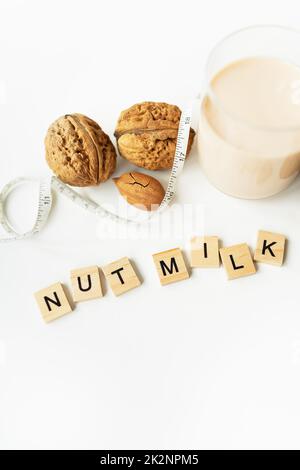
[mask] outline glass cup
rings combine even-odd
[[[216,45],[208,58],[204,90],[199,121],[198,144],[201,165],[210,182],[224,193],[237,197],[251,199],[263,198],[276,194],[288,186],[298,174],[300,167],[300,32],[277,26],[255,26],[235,32]],[[252,77],[254,85],[249,96],[245,88],[245,95],[233,106],[235,96],[231,85],[232,106],[226,94],[226,83],[222,73],[231,64],[240,64],[248,59],[253,61],[251,70],[256,67],[259,60],[269,60],[268,78],[274,71],[270,96],[267,89],[263,89],[264,76]],[[274,123],[264,122],[258,105],[266,99],[271,99],[266,105],[269,116],[274,117]],[[235,76],[236,84],[241,90],[239,80],[244,80],[247,66],[245,70]],[[287,120],[280,107],[293,115],[292,121]],[[216,91],[215,80],[217,76],[222,92]],[[280,105],[276,110],[277,98]],[[237,106],[241,108],[237,113]],[[251,78],[246,76],[246,80]]]

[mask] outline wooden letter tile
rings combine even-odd
[[[182,280],[189,278],[189,274],[185,264],[183,256],[181,251],[178,247],[170,250],[158,253],[153,255],[153,259],[160,279],[161,285],[166,285],[170,283]]]
[[[73,295],[73,298],[75,302],[99,298],[103,296],[100,277],[99,270],[97,266],[88,267],[74,270],[71,271],[71,279]]]
[[[45,322],[49,322],[58,318],[72,311],[72,309],[69,303],[61,283],[56,283],[35,293],[34,295],[40,309],[42,315]]]
[[[193,237],[191,241],[191,267],[212,268],[217,268],[220,266],[219,253],[219,241],[217,236],[206,236],[204,237]]]
[[[141,283],[136,274],[130,261],[127,257],[125,257],[102,267],[102,269],[109,284],[115,295],[119,295],[139,286]]]
[[[220,249],[220,253],[222,261],[227,273],[228,277],[230,280],[245,276],[251,275],[256,273],[256,269],[251,256],[250,250],[247,244],[243,243],[243,244],[236,245]]]
[[[285,245],[285,236],[280,234],[269,232],[263,231],[259,231],[258,235],[257,244],[254,256],[254,259],[259,262],[278,266],[282,265],[284,257]]]

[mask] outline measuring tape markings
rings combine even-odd
[[[162,212],[170,203],[175,195],[177,179],[184,166],[188,144],[191,124],[192,112],[192,104],[182,112],[179,125],[174,159],[169,180],[164,198],[158,209],[159,212]]]
[[[100,205],[93,201],[86,199],[70,187],[61,181],[57,177],[53,176],[48,178],[39,179],[22,177],[14,179],[5,186],[0,194],[0,223],[6,232],[6,236],[0,238],[0,242],[12,241],[27,238],[40,231],[48,219],[52,203],[52,199],[51,188],[55,189],[81,207],[101,217],[105,217],[114,221],[127,223],[140,224],[141,222],[126,218],[113,213],[107,210]],[[10,223],[7,217],[5,207],[7,198],[11,192],[18,186],[30,182],[40,182],[39,191],[37,213],[36,219],[31,230],[23,233],[18,232]],[[165,195],[158,209],[146,219],[143,223],[147,222],[156,214],[161,212],[167,208],[175,195],[177,179],[184,166],[188,144],[192,115],[192,104],[182,112],[179,125],[174,159],[169,179]]]

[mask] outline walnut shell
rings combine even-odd
[[[181,112],[177,106],[165,103],[153,102],[144,102],[135,105],[122,112],[118,120],[115,135],[120,155],[136,165],[151,170],[171,169],[173,162],[175,153],[176,143]],[[195,134],[194,130],[190,128],[189,143],[188,141],[187,155],[189,154]]]
[[[153,210],[157,208],[163,200],[165,193],[164,188],[158,180],[148,175],[137,172],[129,172],[131,173],[126,173],[117,178],[113,179],[121,195],[126,199],[128,203],[145,210]]]
[[[46,159],[49,166],[58,177],[65,183],[76,186],[87,186],[96,185],[107,180],[115,170],[116,164],[116,151],[110,139],[96,122],[86,116],[77,114],[67,114],[57,119],[49,128],[45,139],[46,155]]]

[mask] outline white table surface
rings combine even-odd
[[[177,203],[192,205],[200,218],[186,234],[178,212],[177,224],[168,232],[168,221],[159,239],[130,236],[118,240],[111,231],[117,228],[99,221],[61,196],[56,198],[48,225],[40,234],[29,240],[0,245],[0,448],[196,449],[207,448],[300,448],[300,330],[299,289],[300,267],[300,178],[281,195],[262,201],[237,200],[224,195],[210,185],[202,174],[195,147],[179,182]],[[44,159],[43,139],[48,126],[56,117],[69,112],[80,112],[96,119],[111,137],[119,111],[137,102],[147,100],[165,101],[183,106],[200,91],[206,57],[216,42],[231,31],[253,24],[271,23],[298,27],[300,8],[298,0],[266,1],[141,1],[26,1],[2,0],[0,4],[0,85],[1,186],[16,176],[41,176],[50,174]],[[189,237],[197,233],[219,235],[225,245],[246,242],[254,249],[259,228],[284,233],[289,239],[286,261],[282,268],[260,265],[257,275],[229,282],[223,270],[194,270],[190,280],[160,288],[151,254],[180,245],[189,258]],[[102,265],[123,256],[134,259],[144,281],[141,287],[116,299],[108,288],[103,299],[78,304],[75,312],[48,325],[43,323],[33,297],[35,291],[57,281],[70,285],[69,269],[95,264]],[[11,215],[17,222],[28,225],[31,217],[31,192],[19,190],[10,204]],[[89,193],[100,202],[115,204],[120,200],[112,183],[108,183]],[[131,167],[120,159],[116,175]],[[156,176],[166,183],[169,173],[158,172]]]

